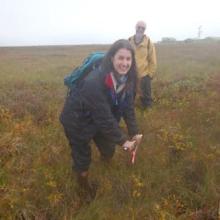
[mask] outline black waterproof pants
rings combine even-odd
[[[141,78],[140,86],[142,94],[141,97],[142,106],[145,108],[151,107],[152,105],[151,88],[151,78],[149,76],[145,76]]]
[[[90,144],[91,140],[82,139],[77,135],[73,135],[77,132],[71,132],[68,128],[64,128],[65,134],[69,142],[69,144],[71,148],[71,153],[73,160],[73,168],[76,172],[80,173],[81,172],[88,171],[91,161],[91,146]],[[96,133],[93,139],[100,153],[102,159],[107,160],[113,157],[115,150],[115,143],[113,143],[106,138],[100,133]]]

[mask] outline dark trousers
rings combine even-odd
[[[151,78],[149,76],[145,76],[141,78],[140,84],[141,94],[142,92],[141,97],[141,101],[144,108],[151,107],[152,105],[152,100],[153,102],[151,95]]]
[[[81,138],[79,138],[75,135],[72,135],[77,132],[71,133],[67,130],[69,129],[63,129],[65,130],[65,134],[69,142],[70,147],[71,147],[73,162],[74,162],[73,167],[74,170],[79,173],[86,171],[88,171],[91,161],[91,151],[90,140],[86,140]],[[101,155],[101,158],[105,160],[106,159],[107,160],[113,157],[115,150],[115,143],[113,143],[99,133],[97,133],[93,138],[94,141]]]

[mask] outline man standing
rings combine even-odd
[[[151,88],[151,79],[152,79],[156,69],[156,54],[154,45],[150,39],[149,37],[144,34],[146,29],[146,23],[143,21],[138,21],[136,25],[136,34],[133,36],[129,38],[129,40],[135,50],[135,56],[137,64],[138,76],[138,77],[140,81],[140,96],[142,105],[144,109],[149,108],[152,106]]]

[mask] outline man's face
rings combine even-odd
[[[145,26],[141,25],[137,25],[136,28],[136,34],[140,36],[143,35],[144,35],[145,30]]]

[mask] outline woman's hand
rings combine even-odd
[[[135,140],[131,141],[127,140],[122,146],[124,150],[126,150],[130,151],[130,152],[134,150],[136,146],[136,141]]]
[[[133,135],[132,141],[135,141],[136,142],[136,146],[138,146],[140,143],[143,137],[143,135],[142,134],[138,134],[134,136]]]

